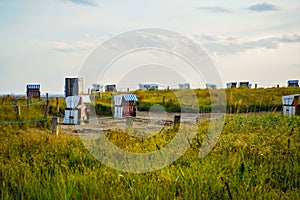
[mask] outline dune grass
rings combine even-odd
[[[300,94],[300,88],[293,87],[291,88],[260,88],[256,89],[242,88],[225,89],[226,96],[227,112],[230,113],[263,112],[282,111],[282,101],[281,99],[283,95]],[[154,104],[161,104],[167,112],[180,112],[182,107],[185,107],[184,103],[185,103],[184,99],[179,102],[176,94],[181,98],[192,98],[192,93],[188,90],[152,90],[146,91],[138,90],[131,92],[137,95],[138,99],[138,107],[140,111],[149,111]],[[209,89],[195,89],[193,91],[195,96],[197,96],[198,104],[200,112],[210,112],[212,108]],[[96,98],[96,110],[99,115],[111,115],[111,95],[116,93],[107,92],[102,94],[102,98]],[[188,99],[190,103],[187,108],[191,111],[194,111],[191,107],[191,99]]]
[[[197,156],[209,124],[207,120],[200,120],[197,137],[191,144],[187,152],[179,159],[172,164],[158,171],[138,174],[121,172],[108,167],[100,163],[86,150],[79,137],[71,133],[63,133],[58,136],[49,134],[49,130],[39,127],[22,129],[15,125],[0,126],[0,199],[299,199],[300,179],[299,153],[300,145],[300,116],[288,118],[283,116],[279,113],[261,113],[259,114],[244,114],[228,115],[220,138],[216,146],[205,158],[201,159]],[[114,144],[121,144],[122,149],[139,152],[139,148],[148,147],[149,151],[155,150],[157,144],[165,144],[175,133],[175,129],[168,127],[148,140],[144,140],[140,146],[136,145],[141,142],[117,130],[112,131],[106,134]]]

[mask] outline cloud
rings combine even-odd
[[[73,3],[76,4],[84,5],[89,6],[93,6],[98,7],[98,4],[96,0],[65,0],[63,1],[68,1]]]
[[[223,7],[217,6],[205,6],[201,7],[196,7],[196,9],[203,10],[204,10],[215,12],[219,12],[230,13],[233,11],[231,10]]]
[[[260,12],[267,11],[276,11],[281,9],[277,6],[269,3],[263,2],[262,3],[258,3],[253,5],[247,8],[250,9],[248,10]]]
[[[193,37],[200,40],[209,41],[222,41],[235,40],[237,39],[233,37],[229,37],[221,35],[213,35],[204,34],[200,35],[194,35]]]
[[[79,40],[72,42],[53,41],[46,42],[46,45],[51,47],[54,51],[66,53],[75,53],[87,51],[91,51],[93,49],[101,42],[105,41],[108,38],[104,37],[99,37],[97,38],[89,38],[85,40]]]
[[[279,37],[270,37],[254,40],[243,40],[235,38],[222,36],[217,36],[199,35],[195,37],[194,38],[199,41],[200,41],[203,46],[209,51],[222,54],[233,54],[243,52],[252,49],[260,48],[271,49],[275,49],[279,48],[280,44],[293,43],[300,43],[300,35],[296,34],[292,35],[286,35]]]
[[[68,44],[63,42],[53,41],[48,43],[50,44],[49,45],[56,51],[69,52],[73,51],[73,47],[72,46]]]
[[[39,41],[39,44],[45,46],[49,47],[53,50],[58,52],[69,53],[80,53],[93,50],[95,48],[100,44],[109,38],[107,36],[97,37],[93,37],[88,34],[85,34],[85,38],[78,40],[68,42],[62,41]]]
[[[300,34],[277,36],[279,37],[267,37],[259,39],[248,40],[244,39],[219,35],[206,35],[193,35],[192,37],[197,41],[205,48],[209,51],[220,54],[234,54],[243,52],[248,50],[261,48],[268,49],[275,49],[279,48],[280,44],[296,43],[300,43]],[[93,50],[95,48],[102,42],[108,39],[108,37],[96,37],[94,38],[89,36],[85,39],[71,42],[55,41],[46,42],[47,46],[49,46],[55,51],[65,53],[80,53]],[[146,45],[150,42],[152,46],[157,43],[157,47],[162,40],[166,43],[178,43],[178,38],[173,38],[173,39],[157,34],[155,39],[144,33],[136,33],[138,38],[140,38],[142,43]],[[123,45],[127,45],[132,44],[132,41],[125,41],[120,38],[120,42],[116,41],[110,48],[112,49],[117,48],[115,49],[123,48],[122,44]]]

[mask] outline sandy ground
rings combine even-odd
[[[134,129],[143,131],[152,132],[159,132],[162,128],[173,125],[174,120],[174,116],[181,116],[180,120],[181,124],[196,124],[197,120],[206,119],[212,118],[210,114],[185,113],[168,113],[162,112],[164,113],[154,112],[138,112],[136,118],[128,119],[127,118],[121,119],[106,118],[102,117],[96,119],[92,119],[89,123],[83,123],[80,125],[61,125],[59,129],[63,132],[88,133],[94,133],[105,132],[111,130],[124,130],[131,125]],[[62,123],[63,119],[60,120]]]

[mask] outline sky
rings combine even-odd
[[[64,93],[64,78],[78,75],[84,64],[94,50],[104,42],[124,32],[151,27],[162,29],[172,30],[190,38],[202,46],[216,68],[225,86],[226,82],[246,80],[261,87],[286,86],[288,79],[300,79],[300,0],[281,1],[277,0],[268,1],[236,0],[213,0],[209,1],[195,0],[154,0],[150,1],[142,0],[42,0],[0,0],[0,94],[25,93],[27,83],[37,83],[41,84],[42,93]],[[149,63],[142,64],[133,72],[128,69],[127,74],[118,74],[118,67],[131,64],[130,59],[145,58],[137,53],[131,58],[130,56],[122,60],[105,79],[94,80],[102,84],[113,83],[120,83],[119,88],[134,87],[140,81],[149,82],[157,78],[153,83],[164,79],[166,85],[176,86],[176,80],[183,82],[187,80],[191,82],[192,87],[205,87],[205,80],[186,79],[182,73],[170,72],[170,66],[156,64],[146,69]],[[171,64],[176,58],[168,58]],[[165,58],[164,53],[156,52],[161,54],[160,58]],[[86,85],[85,90],[90,86]]]

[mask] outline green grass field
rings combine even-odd
[[[260,88],[256,89],[240,88],[234,89],[225,89],[226,95],[227,112],[230,113],[262,112],[282,111],[282,102],[281,97],[285,95],[298,94],[300,93],[300,88]],[[164,107],[167,112],[181,112],[181,106],[184,106],[184,101],[180,103],[177,98],[176,94],[181,97],[185,97],[191,98],[192,96],[189,90],[154,90],[146,91],[136,90],[138,91],[130,92],[136,94],[139,100],[139,109],[142,111],[148,111],[155,104],[160,104]],[[197,96],[199,109],[200,112],[210,112],[212,108],[210,97],[210,93],[208,89],[197,89],[193,91],[195,96]],[[103,115],[111,115],[111,95],[116,93],[107,92],[102,94],[102,98],[96,98],[96,110],[98,114]],[[165,102],[163,102],[163,98],[165,95]],[[191,107],[190,110],[194,110]]]
[[[300,116],[288,117],[282,116],[281,112],[270,111],[258,113],[243,113],[227,114],[222,133],[215,147],[204,159],[197,157],[210,121],[200,120],[197,136],[191,143],[186,153],[172,164],[158,171],[145,173],[125,173],[108,167],[97,160],[86,150],[79,137],[72,133],[64,132],[57,136],[50,134],[49,122],[22,124],[0,124],[0,199],[300,199]],[[136,152],[153,151],[169,142],[176,133],[176,129],[169,127],[152,137],[142,141],[135,138],[115,129],[105,134],[115,144],[126,150]],[[261,95],[275,98],[275,104],[279,103],[280,95],[297,91],[280,90],[269,94],[261,92]],[[0,120],[16,120],[14,113],[1,113]],[[242,92],[238,90],[232,90],[232,95],[244,97]],[[42,112],[43,108],[38,106],[32,106],[31,111],[38,110]],[[250,94],[246,97],[260,96],[259,89],[256,94]],[[2,101],[2,106],[10,104]],[[31,120],[36,116],[28,116]],[[25,110],[22,115],[26,116]]]

